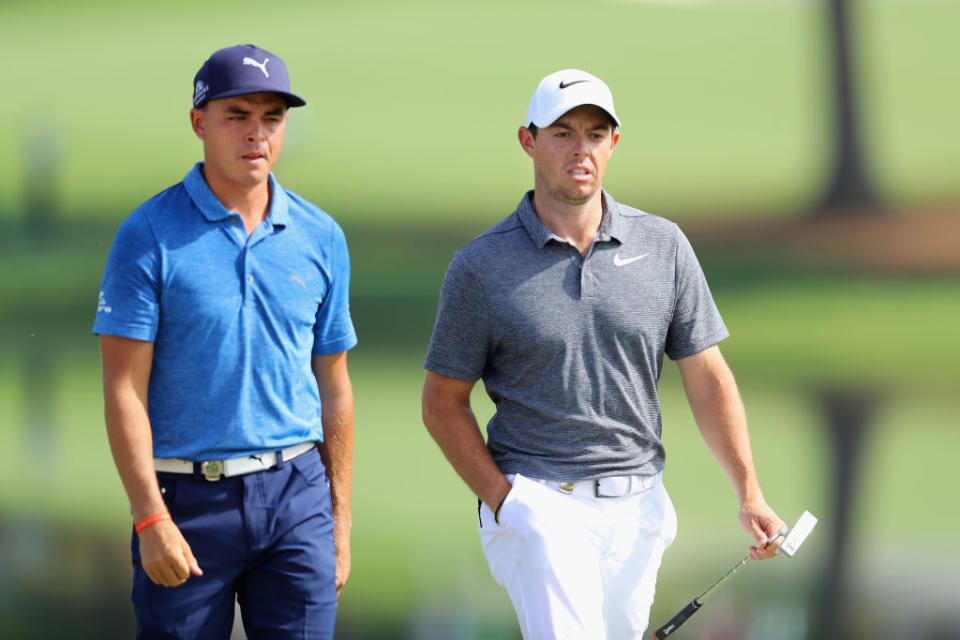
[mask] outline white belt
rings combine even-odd
[[[605,477],[575,482],[563,482],[547,480],[538,480],[543,484],[564,493],[600,498],[611,498],[622,497],[648,490],[653,487],[659,474],[652,475],[633,475]]]
[[[155,471],[160,472],[190,474],[194,473],[195,465],[200,465],[200,469],[206,479],[213,482],[223,477],[230,477],[260,471],[274,467],[281,461],[290,460],[309,451],[316,446],[314,442],[305,442],[282,449],[278,452],[272,451],[258,454],[221,460],[214,460],[199,462],[178,458],[154,459]]]

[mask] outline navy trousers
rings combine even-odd
[[[233,623],[235,602],[239,602],[244,628],[249,639],[332,639],[337,607],[332,513],[328,479],[318,452],[313,450],[267,470],[210,482],[198,474],[157,473],[167,506],[193,552],[204,575],[191,577],[182,585],[171,588],[155,585],[140,564],[138,535],[133,534],[132,551],[134,573],[132,596],[137,622],[138,639],[229,639]]]

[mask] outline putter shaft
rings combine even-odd
[[[719,588],[725,584],[736,571],[747,563],[749,559],[749,555],[735,565],[709,587],[663,625],[655,631],[654,636],[655,640],[662,640],[668,636],[697,611]]]
[[[720,587],[727,583],[734,573],[741,567],[746,565],[749,559],[749,554],[725,573],[709,587],[663,625],[654,632],[654,640],[663,640],[677,629],[705,603]],[[780,529],[777,533],[767,539],[767,544],[788,533],[786,529]]]

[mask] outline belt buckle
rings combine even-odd
[[[633,486],[633,479],[628,477],[628,483],[626,489],[618,493],[601,493],[601,482],[607,478],[603,477],[601,478],[597,478],[593,480],[594,493],[594,497],[599,498],[620,498],[631,494]]]
[[[601,478],[595,478],[593,481],[594,497],[599,498],[605,498],[612,497],[614,496],[609,496],[600,492],[600,484]]]
[[[201,470],[204,476],[207,481],[216,481],[220,480],[223,474],[223,462],[220,460],[212,460],[210,461],[205,461],[201,463]]]

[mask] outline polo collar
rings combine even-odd
[[[540,221],[532,205],[533,189],[525,193],[517,207],[517,214],[520,220],[538,249],[542,249],[550,239],[557,237],[545,227]]]
[[[603,216],[598,234],[601,240],[613,239],[622,243],[627,239],[628,233],[628,227],[621,209],[621,205],[612,198],[609,193],[604,190],[603,195],[604,209]]]
[[[221,221],[234,214],[223,205],[209,187],[202,173],[203,162],[198,162],[186,175],[183,180],[184,187],[190,197],[207,221],[212,222]],[[271,196],[270,207],[266,220],[274,227],[285,227],[289,220],[289,202],[285,191],[280,187],[272,173],[268,177]]]
[[[622,243],[627,238],[627,229],[618,203],[605,190],[602,191],[603,199],[603,210],[601,223],[596,236],[602,241],[614,239]],[[529,190],[522,198],[517,208],[518,217],[538,249],[542,249],[551,239],[564,242],[542,224],[532,206],[533,190]]]

